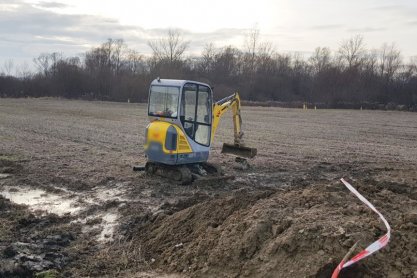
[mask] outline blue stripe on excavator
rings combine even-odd
[[[209,155],[209,151],[204,151],[206,152],[197,152],[185,154],[178,154],[177,164],[189,164],[193,163],[204,162],[208,160]]]
[[[180,154],[165,154],[162,149],[162,144],[155,142],[151,142],[146,152],[149,161],[172,165],[189,164],[207,161],[209,156],[209,151],[199,152]]]

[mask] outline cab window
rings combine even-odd
[[[198,143],[207,146],[210,144],[211,127],[211,105],[212,107],[211,99],[210,88],[206,86],[194,84],[186,84],[183,88],[181,103],[181,113],[180,118],[185,131],[188,136]]]
[[[197,113],[197,117],[196,121],[202,123],[210,124],[211,120],[209,116],[210,115],[211,107],[210,99],[209,94],[209,88],[205,86],[199,86],[198,101]]]
[[[151,116],[168,117],[173,118],[177,118],[178,114],[178,110],[179,88],[177,87],[161,86],[157,86],[153,85],[150,90],[149,105],[149,109],[148,114]]]
[[[186,133],[189,137],[193,138],[194,134],[195,124],[194,126],[195,118],[196,101],[197,91],[197,85],[193,84],[186,84],[183,88],[182,100],[181,103],[182,105],[181,114],[180,118],[183,124],[184,129]]]

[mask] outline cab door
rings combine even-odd
[[[183,90],[181,96],[181,102],[180,119],[185,132],[189,138],[198,144],[204,146],[210,146],[212,113],[212,95],[211,90],[208,86],[192,83],[187,83],[183,86]]]

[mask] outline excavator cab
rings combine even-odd
[[[207,161],[211,143],[212,121],[212,92],[210,86],[206,84],[198,82],[182,80],[172,80],[156,79],[151,84],[149,93],[148,112],[151,122],[146,129],[146,134],[145,151],[148,157],[148,160],[172,165],[194,163]]]

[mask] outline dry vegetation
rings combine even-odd
[[[144,129],[147,123],[145,105],[102,102],[90,102],[53,99],[0,99],[0,191],[7,194],[44,192],[34,200],[59,198],[61,204],[70,203],[71,214],[51,214],[33,210],[31,206],[19,206],[0,196],[0,276],[27,275],[53,269],[63,276],[90,276],[181,277],[185,276],[200,277],[328,277],[337,263],[357,239],[362,249],[386,231],[378,218],[345,189],[338,179],[344,176],[383,213],[393,228],[392,240],[387,248],[344,272],[343,277],[417,277],[417,175],[417,114],[404,112],[337,110],[314,110],[244,107],[243,116],[247,144],[258,148],[259,155],[253,160],[251,169],[244,171],[233,169],[233,158],[220,154],[221,143],[232,140],[231,120],[225,117],[213,148],[211,160],[224,165],[226,172],[238,176],[234,181],[222,184],[198,184],[190,186],[179,186],[168,181],[132,171],[132,165],[145,163],[142,148]]]
[[[42,53],[33,60],[38,72],[32,74],[22,72],[19,77],[9,76],[13,65],[11,60],[3,66],[5,73],[0,73],[0,97],[61,97],[76,99],[147,102],[148,84],[157,77],[179,79],[190,79],[208,83],[215,88],[219,98],[227,96],[237,89],[244,100],[274,103],[289,107],[294,102],[308,102],[324,108],[357,108],[417,111],[417,59],[404,60],[398,47],[394,44],[384,44],[377,49],[367,49],[365,40],[362,36],[357,35],[340,42],[340,48],[331,50],[327,47],[317,47],[308,57],[297,53],[279,53],[270,42],[261,40],[259,29],[254,28],[246,35],[244,47],[227,46],[215,47],[213,43],[206,44],[203,51],[196,55],[188,56],[187,49],[192,42],[185,41],[179,30],[169,30],[165,37],[148,42],[153,54],[149,57],[131,48],[121,39],[110,39],[78,56],[66,57],[61,53]]]

